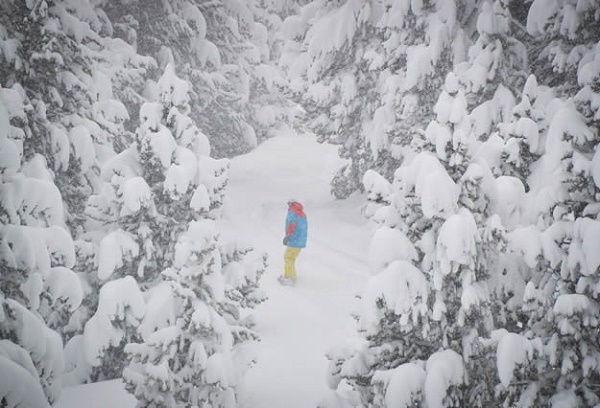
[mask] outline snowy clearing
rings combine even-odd
[[[360,213],[362,197],[354,196],[344,201],[336,201],[329,193],[329,180],[340,162],[334,146],[318,144],[312,136],[282,136],[267,141],[250,153],[232,160],[227,200],[220,230],[224,238],[240,240],[269,253],[269,268],[261,283],[269,299],[255,310],[257,329],[262,341],[256,345],[256,364],[248,373],[240,392],[240,406],[244,408],[281,407],[315,407],[327,391],[326,376],[328,363],[325,354],[331,346],[345,342],[357,336],[353,319],[356,295],[368,278],[367,251],[373,229]],[[286,202],[291,196],[303,203],[309,223],[308,247],[301,252],[297,262],[298,280],[296,287],[283,287],[275,280],[283,271],[283,248],[284,222],[287,209]],[[64,389],[57,408],[75,408],[84,401],[88,404],[92,392],[97,406],[134,407],[135,399],[124,392],[120,380]]]

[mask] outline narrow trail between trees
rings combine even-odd
[[[232,160],[228,193],[220,229],[224,238],[237,239],[269,253],[269,266],[261,285],[270,299],[258,306],[254,313],[261,340],[257,345],[256,364],[248,373],[242,387],[239,401],[242,408],[315,408],[327,391],[326,375],[328,362],[325,355],[331,347],[357,338],[352,314],[356,305],[356,295],[365,284],[368,276],[367,253],[372,229],[360,213],[361,197],[354,196],[347,200],[335,200],[329,193],[331,176],[341,163],[333,146],[318,144],[312,136],[282,136],[267,141],[250,153]],[[286,200],[293,197],[304,205],[309,224],[307,248],[302,251],[297,261],[298,281],[295,287],[280,286],[276,279],[283,271],[283,247],[284,223],[287,210]]]

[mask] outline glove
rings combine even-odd
[[[288,236],[285,236],[283,239],[283,245],[287,245],[288,241]]]

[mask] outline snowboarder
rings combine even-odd
[[[295,262],[302,248],[306,246],[308,224],[306,216],[303,210],[303,205],[294,199],[288,200],[288,210],[285,225],[285,236],[282,243],[287,246],[284,256],[285,268],[284,266],[285,274],[278,278],[281,283],[287,285],[294,285],[296,281],[296,277]]]

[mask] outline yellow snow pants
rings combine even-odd
[[[296,277],[295,262],[302,248],[288,247],[287,248],[284,255],[285,268],[284,266],[285,272],[284,276],[290,278],[295,281]]]

